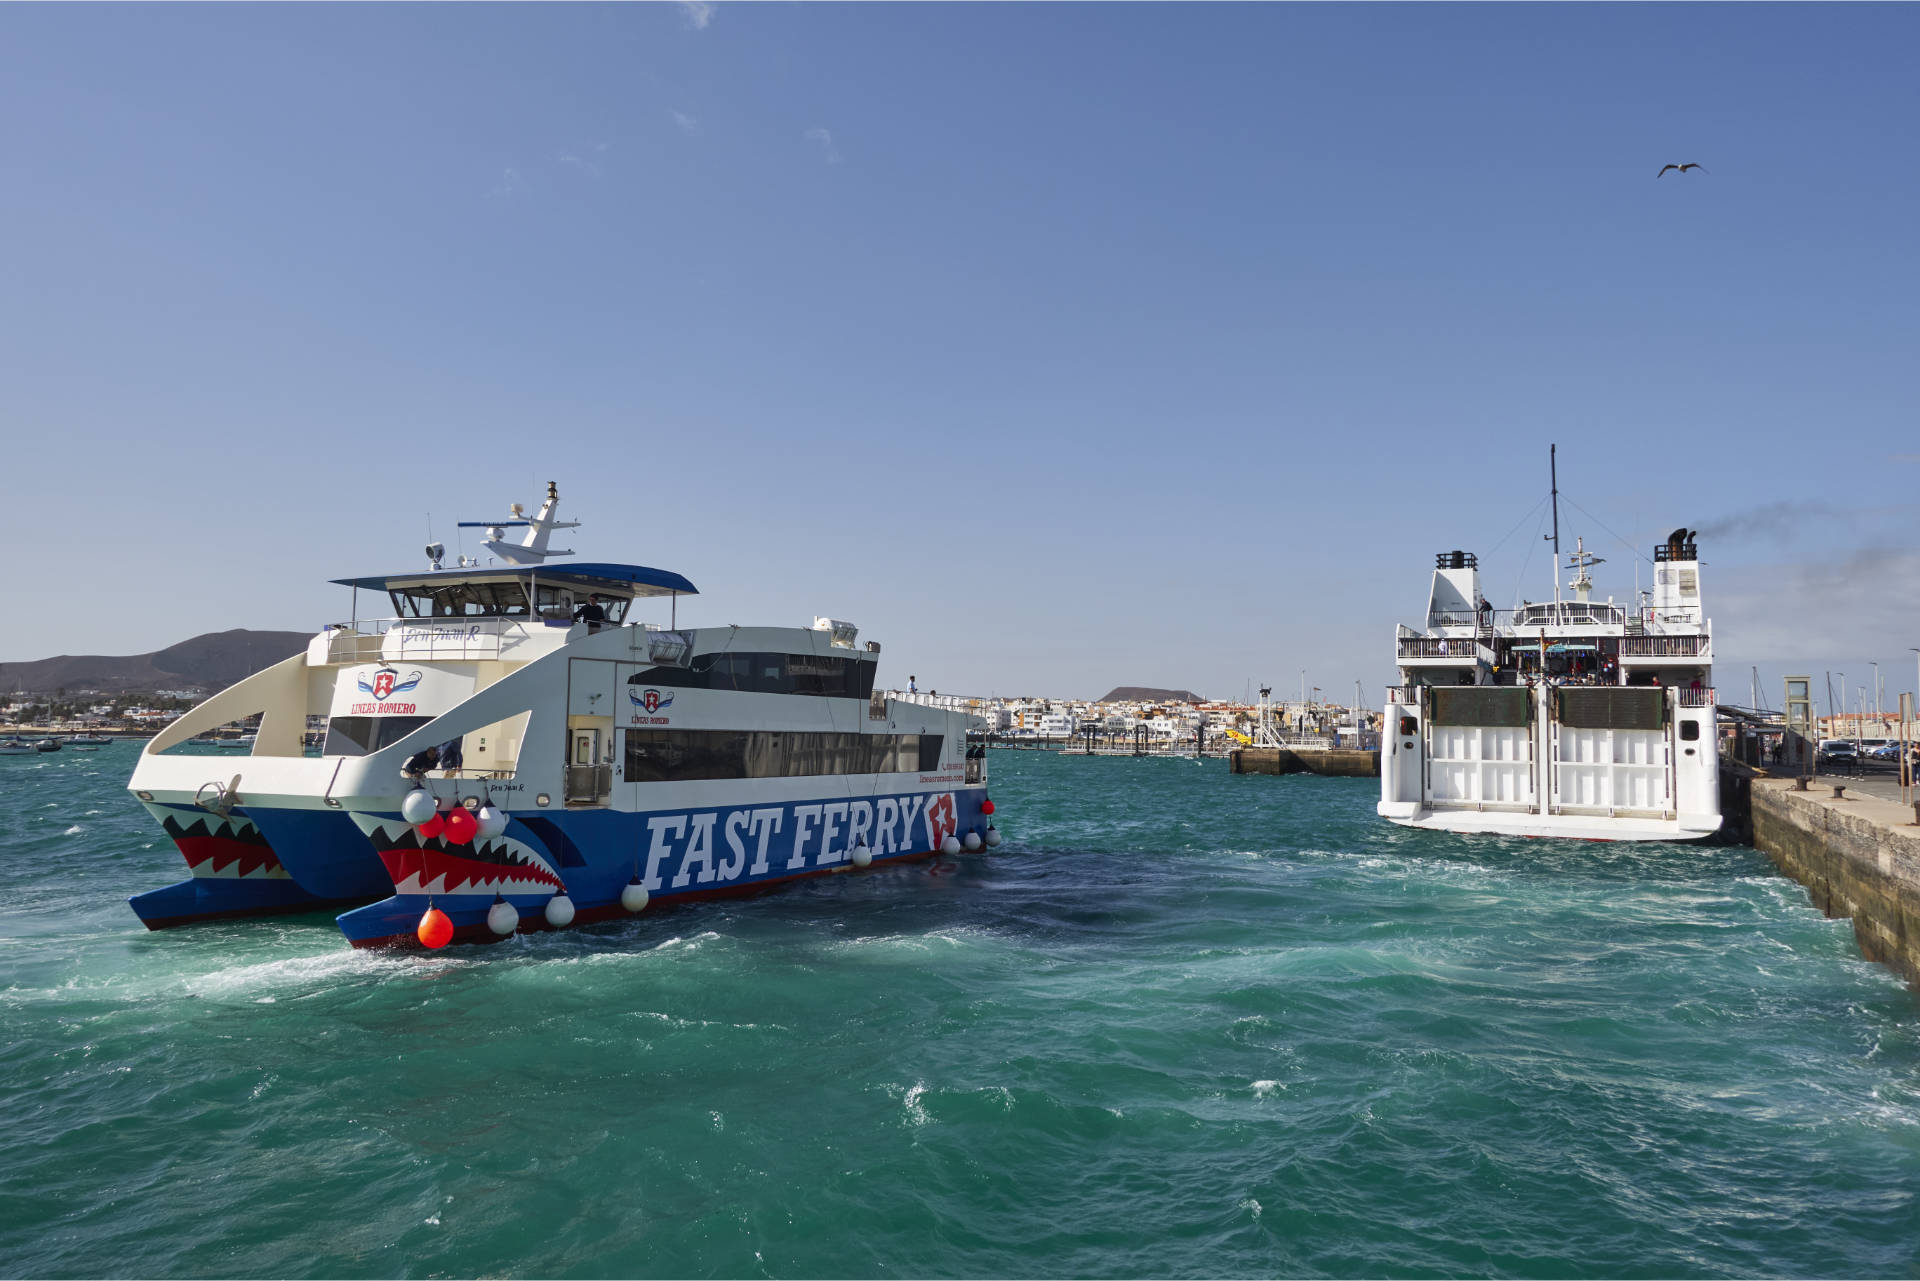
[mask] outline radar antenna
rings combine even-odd
[[[516,502],[509,506],[514,519],[503,521],[459,521],[460,528],[485,528],[488,536],[481,546],[509,565],[539,564],[551,557],[574,555],[572,550],[549,549],[547,544],[553,531],[578,527],[579,522],[558,520],[556,515],[559,503],[556,482],[548,481],[546,499],[536,515],[526,519],[523,505]],[[528,532],[516,543],[506,541],[507,528],[525,528]]]

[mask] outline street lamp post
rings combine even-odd
[[[1916,707],[1920,709],[1920,647],[1909,647],[1916,655],[1916,672],[1917,680],[1915,694]]]

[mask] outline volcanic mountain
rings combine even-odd
[[[0,663],[0,694],[24,693],[51,694],[65,688],[70,694],[84,689],[104,693],[149,693],[165,690],[215,692],[304,649],[311,637],[306,632],[235,630],[204,634],[152,653],[130,656],[65,655],[33,661]]]
[[[1164,689],[1148,687],[1117,687],[1102,698],[1101,702],[1187,703],[1197,704],[1207,701],[1191,691]]]

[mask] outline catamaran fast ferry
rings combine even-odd
[[[1403,826],[1460,832],[1615,840],[1697,841],[1720,829],[1715,698],[1711,685],[1712,631],[1701,602],[1697,547],[1693,533],[1682,528],[1654,550],[1654,584],[1650,601],[1630,608],[1592,600],[1588,566],[1599,562],[1579,545],[1569,559],[1573,597],[1496,612],[1481,593],[1477,556],[1457,550],[1437,555],[1424,629],[1398,628],[1399,687],[1391,689],[1382,730],[1380,815]]]
[[[212,697],[147,745],[129,787],[176,839],[194,877],[131,902],[149,926],[359,902],[337,922],[354,946],[485,939],[635,913],[657,903],[749,892],[783,880],[997,845],[983,750],[966,744],[972,716],[888,696],[874,685],[880,647],[843,621],[819,618],[812,627],[676,628],[677,598],[697,590],[674,572],[617,563],[550,562],[558,499],[553,486],[535,518],[495,524],[484,546],[500,564],[443,566],[438,544],[425,571],[334,580],[355,590],[355,619],[318,634],[305,651]],[[252,752],[244,758],[168,755],[165,750],[215,725],[261,716]],[[327,718],[320,755],[304,756],[300,736],[309,715]],[[368,591],[392,601],[393,617],[361,620],[356,603]],[[669,597],[669,625],[638,622],[636,604]],[[506,542],[505,525],[526,526],[522,541]]]

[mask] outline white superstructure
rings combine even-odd
[[[1382,732],[1380,815],[1400,825],[1463,832],[1621,840],[1696,840],[1720,829],[1711,626],[1703,609],[1695,536],[1683,528],[1654,550],[1654,590],[1632,606],[1592,600],[1588,568],[1597,562],[1580,543],[1568,559],[1572,598],[1495,611],[1481,590],[1477,557],[1457,550],[1438,555],[1423,628],[1398,628],[1397,655],[1401,684],[1390,690]]]

